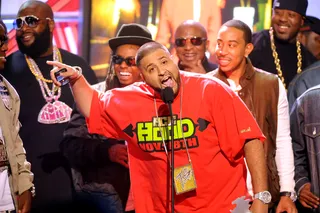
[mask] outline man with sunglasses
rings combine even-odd
[[[254,68],[248,58],[248,56],[253,49],[252,38],[252,33],[248,25],[238,20],[231,20],[222,25],[218,33],[216,53],[219,65],[219,69],[207,74],[218,78],[230,86],[233,91],[235,91],[247,106],[254,116],[261,129],[266,137],[266,141],[264,143],[264,147],[268,170],[268,188],[272,196],[272,201],[269,206],[269,213],[282,212],[297,213],[294,203],[296,199],[294,176],[294,165],[292,145],[290,134],[289,111],[285,88],[277,76],[258,69]],[[251,179],[248,172],[247,183],[251,196],[253,197]]]
[[[271,199],[266,191],[267,187],[265,160],[261,141],[264,137],[251,114],[237,95],[219,80],[204,75],[181,71],[173,61],[167,48],[156,42],[149,42],[140,47],[136,56],[136,62],[141,71],[144,82],[133,84],[124,88],[113,89],[104,93],[100,93],[92,88],[81,74],[70,66],[57,62],[47,62],[60,67],[52,70],[51,76],[56,84],[60,85],[54,76],[58,69],[64,68],[68,70],[60,75],[69,80],[77,105],[87,120],[88,129],[90,133],[101,134],[111,138],[124,138],[128,143],[128,150],[130,162],[130,174],[136,212],[157,212],[161,213],[170,212],[171,201],[169,180],[170,168],[170,150],[173,146],[175,150],[174,170],[175,174],[175,212],[195,212],[199,213],[216,212],[228,212],[235,208],[243,210],[232,212],[248,212],[249,201],[245,199],[247,194],[245,179],[246,172],[243,157],[246,156],[256,191],[261,199],[254,200],[251,209],[253,213],[267,213],[267,204]],[[162,99],[163,89],[170,92],[165,95],[172,96],[172,107],[174,119],[170,123],[169,109]],[[174,138],[170,139],[169,132],[174,133]]]
[[[32,169],[35,175],[35,182],[38,196],[35,197],[32,208],[32,212],[71,212],[75,211],[72,199],[72,186],[68,162],[59,150],[59,144],[62,139],[63,132],[66,127],[71,115],[71,108],[74,103],[70,90],[67,87],[55,88],[51,82],[49,76],[50,71],[53,67],[46,64],[47,60],[63,61],[70,64],[77,65],[85,70],[84,75],[88,78],[90,83],[96,83],[96,78],[94,73],[87,63],[80,57],[69,52],[58,48],[53,45],[53,33],[55,24],[52,9],[46,3],[39,1],[26,1],[20,6],[14,25],[16,32],[16,39],[19,49],[8,57],[3,75],[13,84],[21,98],[21,110],[19,118],[22,125],[20,135],[24,143],[28,158],[32,165]]]
[[[198,73],[206,73],[213,70],[217,68],[217,65],[212,63],[208,61],[208,59],[205,54],[209,45],[209,41],[207,37],[207,31],[201,23],[191,20],[187,20],[178,26],[175,35],[175,47],[178,58],[179,59],[178,64],[180,70],[183,70]]]
[[[175,32],[181,23],[186,20],[194,20],[200,22],[204,26],[208,33],[208,37],[211,42],[208,46],[208,50],[213,57],[215,47],[216,35],[218,30],[221,25],[221,4],[222,0],[162,0],[159,19],[158,29],[156,37],[156,41],[164,45],[170,49],[174,46]]]
[[[20,107],[20,99],[17,93],[10,83],[0,74],[0,152],[0,212],[12,213],[16,212],[29,213],[31,208],[32,192],[34,192],[33,177],[30,164],[26,159],[26,153],[24,149],[22,141],[19,135],[20,124],[18,118]],[[8,50],[7,41],[8,43],[7,30],[5,25],[0,18],[0,72],[3,71],[6,60],[6,51]]]

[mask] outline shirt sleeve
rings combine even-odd
[[[290,128],[289,113],[288,102],[286,92],[284,87],[282,83],[279,78],[279,90],[278,113],[277,127],[276,144],[276,154],[275,159],[277,167],[280,180],[280,191],[290,191],[290,192],[294,191],[295,182],[294,181],[294,161],[292,145],[290,133]]]
[[[112,91],[108,91],[104,93],[99,93],[98,91],[94,90],[92,99],[91,104],[90,114],[89,118],[86,118],[86,120],[88,128],[90,134],[97,134],[102,135],[108,138],[120,138],[119,134],[119,128],[117,127],[115,119],[114,119],[109,115],[113,112],[116,112],[115,107],[112,100]]]
[[[243,156],[243,148],[246,141],[252,139],[258,139],[263,141],[265,138],[254,118],[251,113],[246,106],[242,101],[227,85],[223,86],[221,82],[221,85],[217,84],[213,106],[213,118],[218,137],[220,147],[222,151],[229,160],[229,161],[234,162],[242,158]]]
[[[309,176],[309,172],[307,155],[307,151],[305,138],[303,134],[304,122],[304,115],[301,109],[300,103],[301,104],[299,97],[295,103],[294,102],[290,116],[290,123],[292,142],[293,150],[294,154],[295,176],[294,175],[295,183],[296,183],[295,188],[298,195],[305,184],[310,182]]]

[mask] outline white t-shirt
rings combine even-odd
[[[15,209],[13,201],[9,184],[8,169],[5,169],[1,171],[1,168],[0,171],[0,211],[4,211],[9,210],[7,211],[13,210]],[[4,143],[1,127],[0,128],[0,143]]]
[[[295,183],[294,178],[294,161],[292,145],[290,133],[290,129],[289,112],[287,96],[286,91],[280,79],[278,80],[279,88],[279,97],[277,109],[278,115],[277,125],[276,146],[276,152],[275,161],[277,166],[280,183],[280,192],[285,191],[294,192]],[[253,192],[252,183],[250,172],[247,172],[247,187],[250,195],[253,196]],[[237,93],[241,88],[240,84],[237,86],[231,79],[227,79],[231,89]],[[247,166],[247,171],[249,171],[248,168]]]

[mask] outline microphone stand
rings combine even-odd
[[[174,181],[174,122],[172,110],[172,106],[170,102],[168,104],[170,114],[171,122],[171,168],[171,198],[172,196],[171,207],[172,211],[170,212],[174,213],[174,198],[175,194]]]
[[[162,99],[164,102],[165,103],[168,105],[170,114],[171,122],[171,164],[171,206],[171,213],[174,213],[174,198],[175,194],[174,179],[174,121],[172,109],[172,105],[174,98],[174,93],[172,88],[171,87],[167,87],[163,89],[161,93]]]

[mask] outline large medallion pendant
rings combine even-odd
[[[59,101],[55,101],[51,103],[49,102],[47,102],[40,111],[39,115],[38,116],[38,122],[44,124],[54,124],[68,122],[70,119],[71,114],[72,110],[68,105],[63,102]]]

